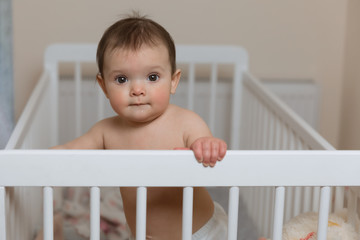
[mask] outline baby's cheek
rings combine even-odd
[[[170,97],[170,96],[169,92],[162,91],[158,91],[157,93],[153,95],[153,101],[158,103],[159,104],[163,104],[167,105],[169,101]]]

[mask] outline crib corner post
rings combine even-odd
[[[5,189],[6,188],[1,186],[0,189],[0,240],[6,240],[6,211],[5,196],[6,194]]]

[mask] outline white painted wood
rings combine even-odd
[[[100,238],[100,188],[98,187],[91,187],[91,191],[90,192],[91,196],[90,207],[90,240],[99,240]]]
[[[11,149],[20,148],[21,144],[23,144],[23,140],[26,136],[31,125],[37,107],[42,99],[44,92],[48,85],[49,77],[49,72],[44,71],[40,78],[40,79],[31,95],[16,125],[6,146],[5,149]]]
[[[58,67],[57,63],[53,63],[47,62],[45,64],[45,68],[50,74],[50,87],[49,91],[51,92],[51,96],[50,100],[52,108],[50,113],[48,113],[51,120],[52,126],[51,131],[52,129],[51,136],[51,146],[54,146],[59,144],[59,90],[59,80]]]
[[[318,212],[319,211],[320,197],[320,187],[314,187],[313,190],[312,206],[312,210],[315,212]]]
[[[215,131],[215,117],[216,109],[217,101],[216,103],[217,97],[217,74],[218,76],[217,69],[217,65],[213,63],[211,67],[211,73],[210,86],[210,90],[211,94],[210,95],[210,100],[209,119],[209,127],[212,133],[216,132]]]
[[[269,187],[265,187],[264,191],[264,209],[263,220],[264,236],[270,236],[271,233],[270,228],[271,221],[270,217],[271,213],[271,209],[273,208],[273,204],[270,205],[269,203],[272,203],[271,192],[271,188]]]
[[[76,137],[77,137],[81,136],[82,132],[82,82],[81,64],[80,62],[76,62],[75,65],[75,125],[76,123],[75,129]]]
[[[195,83],[195,65],[194,63],[190,63],[189,66],[189,70],[188,87],[188,103],[187,108],[190,110],[194,110],[194,101]]]
[[[308,212],[312,210],[311,207],[312,195],[312,191],[311,187],[304,187],[303,190],[302,199],[303,205],[302,210],[303,208],[303,212]]]
[[[44,240],[53,240],[54,237],[53,232],[53,191],[52,187],[44,187],[43,192],[44,196],[43,215],[44,213],[43,222],[43,232]]]
[[[236,240],[237,238],[238,217],[239,197],[239,187],[231,187],[229,191],[228,220],[228,240]]]
[[[273,240],[281,240],[282,238],[282,230],[284,213],[285,201],[285,188],[283,187],[276,187],[275,200],[274,213],[273,232]]]
[[[293,212],[292,216],[296,216],[300,214],[301,210],[302,200],[301,202],[302,198],[301,200],[302,195],[302,191],[301,187],[295,187],[294,190],[293,208]]]
[[[183,192],[183,205],[182,224],[182,240],[191,240],[192,238],[192,229],[193,209],[193,188],[191,187],[184,187]]]
[[[358,221],[357,208],[359,196],[359,191],[355,191],[357,190],[354,188],[349,188],[348,195],[347,206],[348,210],[347,215],[348,223],[352,225],[356,231],[358,231],[360,227],[357,221]],[[357,188],[359,188],[358,186]]]
[[[359,169],[359,152],[316,151],[310,152],[286,151],[282,152],[272,151],[259,152],[255,151],[242,152],[228,151],[226,159],[214,168],[205,168],[196,162],[191,151],[175,152],[171,151],[62,151],[33,150],[29,151],[0,151],[0,186],[44,186],[44,183],[51,186],[145,186],[184,186],[329,186],[360,185],[357,169]],[[272,147],[270,149],[301,149],[303,144],[308,149],[334,149],[319,135],[294,114],[280,101],[265,89],[259,81],[247,72],[248,58],[245,50],[237,47],[211,46],[178,46],[177,47],[177,61],[190,65],[190,84],[195,81],[195,64],[207,63],[213,66],[220,64],[234,64],[233,86],[232,103],[231,132],[231,149],[238,149],[240,145],[255,149]],[[44,72],[8,144],[7,150],[21,147],[38,148],[45,140],[39,138],[37,133],[41,130],[43,115],[47,113],[53,128],[51,146],[58,143],[58,63],[62,61],[81,62],[95,62],[96,44],[62,44],[49,47],[45,55]],[[268,207],[259,208],[260,203],[263,207],[269,202],[262,200],[270,194],[256,189],[250,191],[253,213],[259,213],[257,217],[263,224],[266,233]],[[146,231],[142,228],[146,226],[146,188],[138,187],[139,195],[144,195],[138,199],[141,211],[140,223],[139,238],[144,239]],[[47,92],[51,95],[51,108],[44,108],[37,114],[38,107]],[[104,97],[99,97],[98,118],[104,118]],[[19,220],[11,216],[12,237],[16,238],[20,236],[14,227]],[[293,214],[298,213],[301,202],[292,202],[288,206],[295,210]],[[319,191],[315,190],[312,195],[313,205],[317,207]],[[189,86],[189,96],[194,96],[196,86]],[[346,176],[334,179],[338,172],[347,172]],[[212,87],[211,105],[214,105],[214,91],[217,87]],[[273,121],[270,125],[266,120],[270,111]],[[13,203],[10,213],[21,212],[15,208]],[[76,70],[75,78],[80,78],[81,70]],[[189,104],[192,109],[195,101],[189,98]],[[77,113],[80,114],[81,104],[77,104]],[[212,78],[218,74],[217,70],[213,69]],[[308,176],[316,176],[316,178],[304,178],[304,172]],[[317,171],[325,165],[327,171]],[[78,97],[81,85],[76,88]],[[152,171],[154,165],[162,166]],[[142,178],[132,178],[140,173]],[[210,110],[210,116],[214,115],[215,110]],[[258,102],[259,108],[252,109]],[[82,124],[78,117],[77,126]],[[50,204],[46,199],[44,207]],[[295,191],[295,200],[299,196]],[[84,173],[79,177],[78,171]],[[51,109],[51,113],[43,110]],[[264,130],[256,132],[256,128]],[[71,165],[71,170],[65,167]],[[65,172],[68,178],[63,178]],[[258,200],[261,192],[262,199]],[[212,79],[212,86],[216,85]],[[219,178],[213,176],[227,176]]]
[[[276,114],[288,124],[292,130],[296,132],[300,137],[306,141],[309,145],[314,146],[313,149],[320,149],[336,150],[307,123],[285,104],[276,96],[271,92],[266,90],[262,84],[253,76],[248,72],[244,72],[244,84],[258,93],[257,96],[267,103],[270,108],[276,111]]]
[[[5,204],[6,196],[5,188],[4,187],[0,187],[0,240],[6,240],[6,208]]]
[[[344,187],[336,187],[335,190],[335,199],[334,210],[335,212],[341,210],[343,207],[344,209],[344,200],[345,194]]]
[[[242,59],[237,59],[234,71],[233,86],[232,98],[232,102],[237,104],[232,104],[232,113],[231,130],[232,128],[231,135],[231,144],[229,149],[233,150],[238,149],[241,145],[240,139],[241,133],[240,134],[241,118],[242,97],[243,89],[243,72],[247,70],[247,62],[248,60],[246,52],[242,53],[238,52],[239,53],[239,57],[242,56]]]
[[[327,239],[327,235],[328,219],[331,193],[330,187],[321,187],[321,193],[319,211],[319,217],[317,235],[317,239],[320,240],[325,240]]]
[[[97,105],[98,103],[97,112],[97,120],[99,121],[103,119],[104,119],[105,113],[104,103],[105,101],[104,93],[100,87],[99,86],[97,93]]]
[[[44,182],[52,186],[140,186],[145,183],[149,186],[278,186],[282,184],[286,186],[355,186],[360,185],[358,175],[360,151],[228,151],[224,161],[219,162],[215,168],[205,168],[195,160],[192,151],[183,151],[161,150],[156,151],[144,150],[109,150],[105,151],[93,150],[9,150],[0,152],[0,184],[4,186],[43,186]],[[347,172],[340,178],[333,178],[340,172]],[[141,174],[142,178],[133,178],[134,173]],[[317,170],[326,165],[326,172]],[[315,178],[304,177],[305,172],[309,176],[318,176]],[[226,178],[214,178],[214,176],[226,176]],[[162,166],[156,170],[152,166]],[[257,169],[251,172],[250,169]],[[63,177],[65,172],[67,177]]]
[[[293,187],[288,187],[286,188],[285,207],[285,214],[284,219],[285,217],[285,222],[286,222],[291,219],[292,215],[293,205],[292,207],[293,199]]]
[[[137,191],[136,218],[136,240],[145,240],[146,236],[146,218],[147,192],[147,188],[145,187],[139,187],[138,186]]]

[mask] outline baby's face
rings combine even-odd
[[[155,47],[150,47],[144,44],[139,50],[134,51],[123,49],[116,49],[105,55],[103,78],[98,75],[98,81],[104,92],[109,100],[112,107],[117,114],[125,120],[136,123],[140,123],[152,121],[165,112],[169,104],[170,94],[175,93],[176,88],[180,77],[180,70],[172,75],[167,48],[161,44]]]

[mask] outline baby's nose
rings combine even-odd
[[[145,89],[144,84],[140,83],[141,82],[137,82],[132,84],[131,89],[130,95],[132,96],[136,96],[145,95]]]

